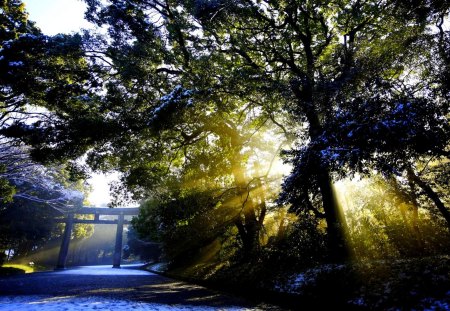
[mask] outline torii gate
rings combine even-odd
[[[71,210],[67,213],[67,218],[59,222],[66,222],[63,238],[61,245],[56,269],[65,269],[66,261],[68,253],[72,229],[74,224],[80,223],[81,224],[117,224],[116,238],[115,243],[115,250],[113,258],[113,268],[120,268],[122,253],[122,243],[123,225],[131,223],[123,218],[126,215],[138,216],[139,212],[139,208],[107,208],[84,207]],[[94,215],[94,219],[76,219],[74,214]],[[116,215],[119,217],[114,220],[100,220],[100,215]]]

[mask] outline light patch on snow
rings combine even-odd
[[[161,97],[161,102],[163,102],[163,104],[174,100],[177,96],[180,91],[182,90],[182,86],[181,85],[177,85],[170,93],[165,95]],[[162,108],[157,108],[156,107],[155,112],[157,112]]]
[[[334,270],[334,271],[338,271],[344,269],[345,265],[330,264],[326,264],[320,266],[316,268],[306,270],[304,273],[293,274],[287,281],[288,282],[279,283],[274,286],[275,291],[294,294],[301,293],[304,287],[315,283],[318,276],[324,273],[329,273]]]
[[[75,98],[81,101],[83,101],[87,102],[91,100],[91,97],[87,95],[82,95],[75,97]]]
[[[39,38],[35,35],[28,33],[24,33],[26,34],[22,34],[18,37],[21,38],[23,38],[35,40]]]
[[[360,297],[349,301],[348,303],[351,303],[349,304],[361,307],[367,307],[365,302],[364,299],[365,298]]]
[[[161,272],[165,272],[167,269],[167,263],[158,263],[151,265],[147,268],[151,271]]]
[[[9,66],[12,67],[20,67],[24,65],[25,64],[21,61],[12,61],[14,62],[9,62]]]
[[[77,297],[73,296],[59,297],[33,296],[0,296],[0,310],[5,311],[15,311],[19,310],[28,311],[62,311],[66,310],[75,311],[112,310],[127,310],[142,311],[146,310],[157,311],[175,310],[186,311],[194,310],[201,311],[209,311],[218,310],[217,308],[209,307],[186,305],[164,305],[160,304],[139,302],[98,297]],[[235,307],[227,307],[219,310],[229,311],[246,310],[250,309]]]
[[[188,98],[194,94],[194,90],[184,89],[181,85],[177,85],[171,92],[165,95],[160,98],[160,105],[154,108],[152,112],[151,121],[155,120],[159,117],[161,113],[168,110],[170,106],[171,107],[178,109],[177,106],[187,99],[187,103],[183,103],[185,107],[192,107],[194,104],[193,100]]]
[[[122,265],[122,268],[114,268],[110,265],[100,265],[98,266],[88,266],[76,267],[56,272],[54,273],[73,275],[144,275],[149,276],[151,273],[147,271],[139,270],[136,268],[142,265]]]
[[[448,301],[440,300],[433,298],[426,298],[422,300],[422,302],[429,305],[428,307],[423,310],[429,311],[446,310],[450,310],[450,303],[449,305]],[[449,294],[449,292],[446,293]]]

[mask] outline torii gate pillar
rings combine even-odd
[[[69,213],[67,219],[63,236],[62,244],[61,245],[57,264],[56,269],[65,269],[65,265],[68,253],[71,236],[71,234],[73,226],[74,215],[73,213]]]
[[[123,240],[122,242],[123,234],[123,230],[124,216],[125,215],[121,214],[118,216],[118,220],[116,233],[115,250],[113,260],[113,268],[120,268],[121,259],[122,255],[122,246]]]

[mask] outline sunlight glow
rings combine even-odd
[[[94,173],[88,181],[91,186],[92,186],[93,190],[89,195],[87,199],[89,204],[92,206],[101,207],[106,207],[110,203],[112,198],[110,192],[110,187],[109,185],[111,182],[118,181],[119,177],[119,173],[103,174]]]
[[[270,173],[269,175],[273,175],[277,176],[279,175],[286,176],[290,173],[292,169],[292,165],[287,163],[283,163],[282,159],[278,157],[274,160],[274,161],[271,168]]]

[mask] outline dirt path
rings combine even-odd
[[[139,270],[134,267],[125,267],[118,269],[102,266],[86,267],[61,271],[36,273],[0,278],[0,310],[13,310],[13,303],[23,303],[17,306],[22,309],[31,310],[38,306],[37,310],[45,310],[45,301],[49,301],[48,307],[57,300],[68,302],[67,298],[76,305],[77,299],[86,305],[86,301],[91,302],[102,301],[107,309],[116,310],[125,309],[126,302],[138,304],[140,310],[199,310],[205,308],[209,310],[282,310],[276,307],[265,305],[258,305],[240,298],[210,290],[203,287],[178,281],[145,271]],[[62,304],[59,309],[67,309],[67,305]],[[113,302],[122,301],[119,305]],[[26,303],[30,299],[35,302]],[[131,308],[136,310],[136,304]],[[30,297],[27,301],[25,296]]]

